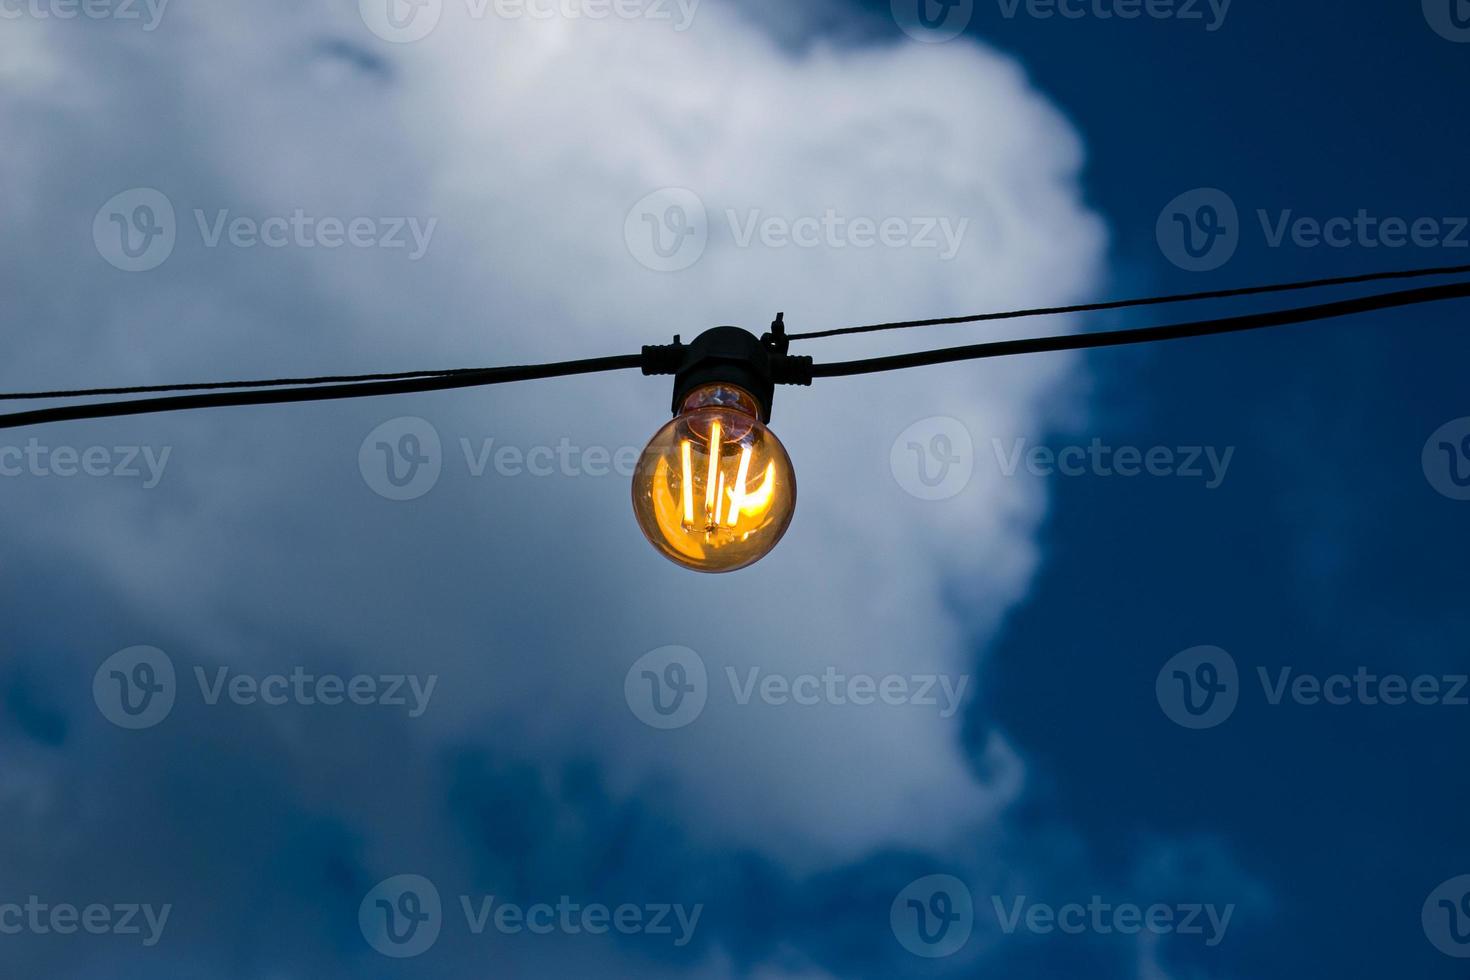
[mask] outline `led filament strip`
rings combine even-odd
[[[214,407],[297,403],[456,389],[622,370],[675,377],[672,420],[654,435],[633,476],[634,510],[644,534],[667,558],[698,571],[729,571],[752,564],[773,549],[790,524],[796,497],[795,475],[787,452],[767,426],[777,385],[811,385],[814,380],[1033,353],[1093,349],[1266,329],[1470,297],[1470,281],[1366,295],[1322,304],[1162,326],[1001,341],[826,364],[788,352],[791,341],[889,330],[1140,307],[1384,281],[1470,273],[1470,265],[1389,272],[1142,299],[851,327],[788,336],[781,314],[761,339],[737,327],[714,327],[686,345],[677,336],[671,345],[646,347],[638,354],[534,365],[362,375],[14,393],[0,393],[0,400],[50,400],[62,403],[38,410],[0,414],[0,429]],[[82,400],[117,395],[153,396],[101,402]]]

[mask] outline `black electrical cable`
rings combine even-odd
[[[1042,316],[1136,308],[1205,300],[1236,298],[1319,288],[1470,273],[1470,265],[1462,265],[1364,274],[1307,281],[1105,302],[923,320],[917,320],[849,327],[789,335],[791,341],[814,339],[900,329],[1006,320]]]
[[[547,364],[480,369],[463,369],[453,372],[391,376],[395,380],[358,382],[327,378],[325,385],[271,390],[268,386],[290,382],[223,383],[237,386],[251,385],[264,390],[232,391],[65,406],[0,416],[0,429],[54,422],[115,417],[213,407],[293,403],[454,389],[638,368],[649,374],[667,373],[650,364],[643,353]],[[996,342],[814,366],[807,378],[841,377],[961,361],[1044,352],[1090,349],[1207,336],[1284,326],[1408,306],[1470,297],[1470,281],[1361,297],[1332,303],[1174,325]]]
[[[1371,282],[1470,273],[1470,265],[1372,273],[1343,277],[1160,297],[1123,300],[1061,307],[1043,308],[937,319],[906,321],[788,335],[787,340],[802,340],[903,328],[1015,319],[1036,316],[1101,311],[1211,299],[1221,299]],[[39,400],[104,396],[341,384],[428,378],[449,378],[496,370],[491,367],[375,374],[102,388],[13,393],[0,393],[0,400]]]
[[[0,429],[64,421],[107,418],[153,413],[219,407],[293,403],[444,390],[642,368],[642,355],[626,355],[538,365],[465,370],[457,373],[378,382],[340,384],[329,386],[197,394],[96,404],[69,405],[27,412],[0,415]]]
[[[994,342],[861,360],[814,365],[813,378],[842,377],[962,361],[1033,353],[1094,349],[1140,343],[1202,337],[1298,324],[1425,303],[1470,297],[1470,281],[1361,297],[1339,302],[1173,325],[1104,332]]]
[[[417,378],[458,376],[493,369],[471,368],[450,370],[282,379],[123,387],[14,393],[0,393],[0,400],[39,400],[103,396],[257,388],[321,385],[345,383],[403,380]]]

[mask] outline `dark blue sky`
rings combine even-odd
[[[1470,865],[1464,814],[1470,778],[1458,760],[1470,734],[1464,707],[1268,706],[1255,669],[1319,673],[1437,674],[1465,671],[1470,510],[1432,490],[1419,464],[1423,442],[1444,423],[1467,415],[1467,311],[1459,305],[1250,336],[1096,355],[1098,435],[1116,444],[1238,446],[1238,463],[1219,491],[1161,481],[1088,478],[1058,481],[1045,566],[1033,594],[1004,630],[988,695],[993,721],[1048,761],[1056,779],[1028,811],[1041,824],[1057,809],[1081,816],[1090,843],[1121,866],[1146,834],[1206,833],[1224,838],[1270,885],[1277,905],[1203,965],[1233,976],[1452,976],[1457,967],[1423,940],[1418,908],[1432,888]],[[1270,248],[1255,212],[1309,216],[1450,217],[1470,211],[1463,174],[1470,142],[1458,96],[1470,83],[1470,50],[1431,33],[1417,4],[1235,4],[1225,28],[1211,35],[1173,23],[1068,23],[982,18],[977,33],[1019,56],[1080,127],[1091,153],[1086,187],[1115,232],[1115,294],[1201,290],[1385,269],[1466,264],[1470,248]],[[1202,643],[1230,650],[1243,674],[1242,706],[1220,729],[1184,732],[1158,711],[1153,677],[1168,655]],[[1196,186],[1225,189],[1241,209],[1243,244],[1223,269],[1184,273],[1161,259],[1153,228],[1161,207]],[[1018,976],[1049,975],[1025,965]]]

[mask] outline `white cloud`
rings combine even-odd
[[[45,57],[92,100],[51,121],[0,102],[10,132],[0,155],[0,215],[18,233],[2,274],[22,315],[8,386],[489,364],[624,352],[730,321],[759,331],[779,308],[796,329],[1077,299],[1088,291],[1104,257],[1104,230],[1079,199],[1080,141],[1009,60],[971,43],[784,52],[731,11],[707,2],[687,33],[657,23],[471,22],[454,2],[430,39],[399,47],[376,41],[351,9],[267,3],[171,9],[160,31],[115,44],[60,24],[46,26]],[[291,664],[327,648],[370,668],[440,672],[445,688],[424,723],[445,738],[475,737],[539,760],[594,758],[624,791],[654,786],[695,837],[756,849],[807,866],[852,859],[886,843],[933,848],[995,815],[1021,786],[1022,764],[997,742],[1001,776],[981,783],[959,747],[961,721],[905,709],[732,707],[722,670],[974,675],[978,651],[1035,571],[1041,491],[983,465],[990,437],[1040,433],[1077,362],[1057,356],[825,383],[778,393],[774,425],[796,460],[802,499],[790,537],[767,562],[734,577],[704,580],[664,564],[638,539],[621,480],[470,480],[456,440],[640,447],[667,415],[668,384],[631,374],[408,399],[139,420],[34,432],[52,443],[129,440],[173,445],[171,477],[153,493],[109,483],[15,483],[3,518],[8,539],[105,573],[138,616],[200,658]],[[689,271],[652,273],[630,255],[622,230],[633,202],[666,185],[695,189],[713,215],[949,216],[971,220],[960,256],[944,263],[931,250],[738,248],[722,233]],[[243,214],[422,215],[440,219],[428,257],[410,264],[400,252],[202,249],[193,209]],[[682,732],[644,730],[622,704],[622,673],[643,652],[673,642],[698,649],[718,684],[705,716]],[[378,423],[399,413],[430,417],[446,440],[446,474],[430,497],[393,505],[370,494],[355,469],[359,441]],[[127,186],[158,186],[180,213],[180,248],[160,271],[130,278],[99,261],[89,236],[95,208]],[[888,471],[891,440],[916,420],[934,414],[964,420],[981,456],[974,483],[956,500],[929,505],[903,494]],[[960,329],[812,345],[819,359],[925,346],[992,333]],[[324,68],[321,41],[344,38],[381,58],[392,76]],[[114,650],[156,638],[115,635]]]

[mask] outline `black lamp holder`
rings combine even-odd
[[[813,359],[808,356],[790,355],[783,314],[778,314],[769,332],[759,338],[739,327],[721,326],[705,331],[686,346],[677,335],[671,345],[644,346],[642,350],[642,372],[645,376],[674,375],[676,379],[672,407],[674,415],[679,412],[690,393],[704,385],[729,383],[754,396],[760,408],[762,423],[769,423],[776,384],[810,386],[813,382]]]

